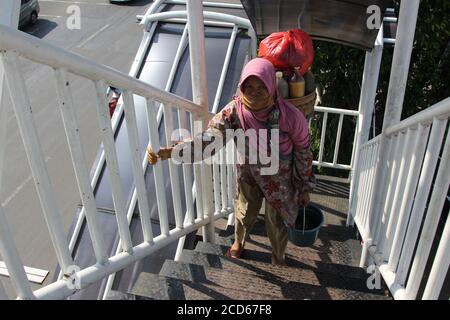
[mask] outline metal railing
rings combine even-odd
[[[450,134],[448,122],[450,115],[450,97],[433,106],[388,128],[385,133],[385,138],[381,135],[361,146],[359,164],[357,170],[357,180],[350,211],[374,261],[393,295],[397,299],[416,299],[422,281],[427,280],[423,299],[438,299],[450,262],[448,253],[449,245],[450,221],[443,210],[450,181]],[[439,242],[437,254],[433,257],[429,256],[441,215],[444,215],[445,227]],[[387,163],[380,163],[380,143],[382,138],[386,139]],[[386,179],[374,186],[376,166],[384,168]],[[381,193],[382,203],[373,203],[373,196],[377,188]],[[434,257],[433,266],[429,275],[424,273],[427,263]]]
[[[138,135],[133,95],[146,99],[149,137],[149,145],[155,150],[159,150],[158,117],[155,103],[160,103],[165,112],[171,112],[173,108],[192,114],[195,119],[208,119],[209,115],[203,106],[158,89],[135,78],[48,44],[23,33],[0,26],[0,36],[1,62],[4,69],[20,130],[57,258],[65,277],[53,283],[33,292],[29,284],[5,218],[4,208],[0,207],[1,230],[0,249],[11,276],[14,288],[20,299],[58,299],[66,297],[140,260],[185,235],[207,225],[212,226],[214,220],[231,213],[234,178],[234,166],[222,165],[218,171],[214,166],[214,182],[206,176],[210,167],[204,165],[196,180],[189,179],[188,169],[181,167],[184,172],[185,198],[192,198],[192,188],[201,183],[201,192],[206,189],[216,193],[216,212],[205,212],[206,207],[195,210],[193,201],[187,203],[187,218],[184,224],[180,206],[175,206],[176,228],[169,228],[162,168],[160,161],[154,166],[155,184],[161,234],[155,237],[152,233],[144,175],[147,162],[138,146]],[[60,109],[78,186],[97,263],[74,274],[69,273],[74,264],[59,215],[32,114],[32,105],[18,60],[19,56],[36,63],[53,67]],[[120,252],[111,257],[107,253],[97,218],[97,207],[95,201],[93,183],[90,179],[76,119],[72,94],[72,85],[69,79],[71,75],[77,75],[95,86],[97,112],[107,169],[111,184],[120,241]],[[135,186],[133,197],[139,204],[144,242],[133,247],[129,227],[130,214],[137,202],[132,200],[128,208],[123,195],[118,166],[117,152],[115,146],[113,125],[110,118],[106,95],[107,86],[116,87],[124,93],[121,113],[124,109],[132,162],[132,170]],[[175,173],[171,172],[170,178],[174,201],[179,201],[182,196],[175,180]],[[175,129],[170,117],[164,117],[166,130]],[[223,158],[233,155],[229,150],[216,155]],[[78,286],[71,285],[75,278]],[[138,50],[143,51],[144,42]],[[203,25],[201,19],[195,23]],[[0,143],[5,140],[2,134]],[[173,167],[174,172],[180,168]],[[136,70],[136,60],[133,66]]]
[[[313,160],[313,165],[318,166],[338,169],[351,170],[352,168],[355,151],[358,130],[355,129],[355,133],[354,140],[352,148],[352,156],[351,160],[349,164],[342,163],[338,163],[338,157],[341,139],[342,135],[342,131],[344,116],[348,116],[355,117],[355,128],[359,116],[359,112],[354,110],[341,109],[324,107],[318,106],[314,106],[314,113],[323,113],[322,124],[321,128],[320,141],[320,147],[318,156],[317,160]],[[334,153],[332,162],[327,162],[323,160],[324,153],[325,147],[326,134],[328,122],[328,114],[335,114],[339,115],[339,120],[334,147]],[[310,126],[312,121],[310,118]]]

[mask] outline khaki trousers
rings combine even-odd
[[[240,191],[235,204],[235,221],[235,239],[244,247],[247,238],[257,219],[257,216],[261,208],[264,196],[258,185],[251,185],[244,182],[240,181]],[[265,219],[266,231],[272,247],[272,255],[278,260],[283,260],[287,245],[288,237],[287,227],[284,224],[282,219],[275,209],[266,201],[265,206]]]

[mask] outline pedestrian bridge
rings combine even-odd
[[[314,245],[305,249],[289,245],[287,255],[288,267],[275,267],[270,264],[270,248],[260,216],[242,260],[232,261],[224,257],[224,250],[232,242],[233,226],[235,169],[229,160],[236,156],[232,145],[228,145],[213,157],[215,162],[177,165],[170,161],[148,167],[145,154],[147,145],[155,151],[166,144],[174,129],[183,128],[195,134],[205,128],[209,119],[235,90],[240,72],[245,61],[256,56],[257,37],[280,29],[280,25],[264,25],[264,16],[274,11],[256,11],[247,1],[210,2],[157,0],[139,20],[144,29],[143,39],[129,75],[52,45],[4,25],[0,26],[1,89],[12,98],[12,106],[0,105],[0,174],[5,151],[7,108],[13,108],[47,226],[56,258],[59,272],[52,283],[34,290],[30,284],[30,270],[25,268],[13,239],[4,208],[0,205],[0,254],[5,263],[1,266],[18,299],[49,299],[84,298],[91,287],[97,298],[110,299],[417,299],[448,299],[449,291],[450,231],[448,195],[450,180],[450,143],[449,134],[450,97],[404,120],[400,119],[412,47],[419,0],[401,1],[396,38],[386,40],[382,30],[339,39],[339,34],[309,26],[311,35],[361,47],[366,53],[359,108],[355,111],[316,105],[314,121],[322,121],[319,153],[313,165],[349,171],[349,179],[321,176],[311,200],[326,213],[326,223]],[[52,68],[61,116],[74,170],[81,203],[69,235],[64,231],[38,133],[39,127],[33,116],[33,97],[27,93],[27,85],[22,74],[21,59]],[[102,145],[92,171],[86,161],[76,116],[72,80],[74,76],[81,78],[93,90]],[[164,34],[177,34],[178,41],[165,89],[158,88],[141,77],[156,33],[162,41]],[[383,46],[387,42],[395,45],[389,89],[382,133],[369,140],[369,134]],[[344,117],[351,117],[355,126],[353,145],[340,146]],[[332,114],[340,117],[334,145],[326,145],[327,121]],[[118,88],[122,94],[111,119],[107,96],[108,87]],[[339,163],[339,151],[346,147],[353,149],[349,163]],[[188,78],[190,93],[172,90],[183,77]],[[112,207],[104,212],[97,205],[105,191]],[[209,63],[218,53],[212,47],[224,44],[222,63]],[[333,160],[324,161],[325,148],[334,148]],[[0,281],[0,299],[8,297]],[[212,70],[217,70],[213,86],[210,81]],[[181,64],[188,73],[177,73]],[[194,128],[194,121],[202,125]],[[163,256],[172,251],[172,257]]]

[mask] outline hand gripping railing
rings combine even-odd
[[[1,227],[0,250],[11,275],[16,292],[20,298],[46,298],[54,299],[63,298],[147,256],[182,236],[210,223],[210,216],[201,214],[197,219],[190,218],[187,224],[180,223],[181,219],[177,217],[177,228],[170,230],[168,223],[165,194],[162,177],[162,168],[159,162],[154,168],[159,217],[162,234],[157,237],[153,237],[144,180],[143,164],[146,159],[140,159],[133,95],[144,97],[147,103],[147,112],[150,146],[157,151],[159,147],[155,102],[159,102],[169,110],[173,107],[192,113],[196,117],[201,119],[208,116],[199,105],[159,89],[105,66],[100,65],[82,57],[53,46],[26,34],[0,26],[0,38],[1,62],[4,69],[16,116],[46,220],[59,263],[65,274],[69,273],[73,262],[55,201],[32,114],[32,105],[18,61],[19,56],[41,64],[51,66],[54,70],[60,107],[78,186],[84,209],[97,263],[65,278],[33,292],[28,283],[18,254],[4,218],[3,208],[0,208]],[[93,83],[96,93],[97,113],[109,177],[111,184],[122,251],[110,258],[107,254],[96,216],[97,212],[94,195],[83,151],[74,109],[71,83],[68,79],[71,73],[77,75]],[[105,94],[107,84],[122,90],[129,142],[132,155],[132,169],[140,210],[144,238],[144,242],[133,247],[127,219],[127,209],[121,186],[112,126]],[[70,285],[76,277],[77,286]],[[211,190],[212,186],[204,185]]]
[[[387,163],[379,163],[379,147],[381,135],[361,146],[359,164],[357,170],[355,191],[352,197],[351,212],[365,242],[369,243],[369,251],[391,291],[396,299],[417,299],[420,284],[428,275],[424,273],[427,263],[433,262],[422,299],[438,299],[450,262],[448,253],[449,245],[450,220],[443,209],[450,182],[450,135],[448,121],[450,114],[450,97],[433,106],[391,127],[386,130],[387,148]],[[439,242],[438,250],[435,256],[429,256],[441,215],[444,215],[445,227]],[[375,165],[384,168],[386,180],[373,186]],[[381,188],[383,203],[372,203],[375,188]]]

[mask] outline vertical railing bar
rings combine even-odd
[[[354,219],[358,227],[361,229],[364,227],[361,222],[362,220],[362,212],[361,207],[363,200],[362,195],[363,195],[364,175],[364,162],[367,156],[365,150],[361,148],[360,153],[360,159],[358,163],[358,186],[362,186],[355,190],[356,194],[354,201],[355,212],[354,213]],[[364,234],[363,237],[364,239]]]
[[[219,81],[213,105],[212,111],[213,115],[217,113],[218,108],[222,94],[225,81],[230,60],[231,60],[231,56],[236,38],[238,30],[238,27],[235,25],[233,28],[226,54]]]
[[[186,207],[187,211],[186,213],[188,218],[187,221],[192,225],[195,221],[195,213],[193,195],[191,191],[193,186],[192,171],[191,172],[192,164],[183,163],[182,165],[183,175],[183,179],[185,194]],[[182,110],[178,110],[178,114],[179,128],[182,130],[188,130],[188,126],[187,121],[186,112]],[[180,140],[184,139],[180,135]]]
[[[361,150],[362,155],[360,163],[360,170],[359,174],[360,178],[360,185],[362,186],[359,190],[358,196],[357,215],[356,219],[359,221],[361,227],[365,229],[365,227],[363,223],[364,217],[364,212],[362,209],[365,201],[366,183],[367,175],[366,168],[366,164],[368,161],[368,152],[367,147],[365,150]]]
[[[379,147],[378,143],[374,143],[376,144],[372,144],[371,148],[373,149],[373,154],[371,158],[371,164],[369,172],[369,184],[368,188],[369,194],[368,205],[367,212],[369,212],[369,209],[373,200],[372,196],[374,188],[375,188],[374,183],[374,179],[376,164],[377,156],[378,158]],[[366,222],[368,226],[368,221],[366,221]],[[366,215],[369,216],[369,215],[370,214]]]
[[[347,219],[347,226],[355,222],[355,218],[357,215],[357,208],[360,201],[358,194],[360,184],[361,180],[361,161],[356,163],[354,169],[353,166],[350,173],[351,175],[351,179],[349,205],[350,208]],[[364,149],[361,146],[358,154],[362,154]],[[358,156],[361,158],[362,160],[362,156]],[[350,215],[354,215],[351,218]]]
[[[406,294],[408,298],[415,299],[416,297],[427,262],[433,242],[430,240],[434,238],[447,193],[450,182],[450,130],[449,130],[446,137],[445,144],[435,182],[433,187],[433,191],[430,199],[426,217],[422,229],[420,239],[416,251],[416,258],[412,266],[406,289]]]
[[[353,179],[359,175],[359,167],[358,163],[354,164],[354,158],[356,153],[356,148],[359,148],[357,144],[358,134],[358,129],[356,126],[353,142],[351,159],[350,164],[349,182],[350,184],[349,206],[350,210],[347,213],[347,217],[346,226],[354,226],[354,216],[351,214],[355,214],[353,202],[354,202],[354,195],[356,191],[359,186],[358,182]],[[358,117],[356,117],[356,122],[358,125]]]
[[[1,55],[3,66],[11,97],[14,110],[25,149],[34,180],[36,189],[39,197],[49,232],[61,269],[66,270],[69,266],[73,265],[73,260],[70,254],[67,239],[60,218],[55,197],[45,163],[42,149],[34,122],[30,100],[28,95],[24,77],[18,70],[21,70],[17,54],[14,52],[3,52]]]
[[[365,199],[363,208],[364,216],[364,224],[365,228],[367,228],[368,216],[369,216],[368,209],[370,206],[371,196],[370,198],[371,192],[370,193],[371,187],[372,183],[373,185],[372,176],[372,171],[374,162],[374,157],[376,157],[375,151],[373,147],[373,145],[372,144],[369,148],[369,153],[368,157],[367,170],[366,168],[367,175],[365,184],[365,194],[364,199]]]
[[[137,196],[142,227],[144,242],[153,243],[153,236],[149,205],[145,182],[144,173],[141,161],[141,152],[139,146],[139,141],[134,99],[132,93],[126,89],[123,93],[124,111],[128,136],[128,140],[130,145],[131,158],[132,162],[131,164],[135,183],[135,190]],[[135,203],[132,202],[131,206],[135,208]]]
[[[108,259],[104,239],[100,231],[100,225],[98,220],[97,209],[93,188],[92,189],[88,169],[85,158],[86,159],[82,145],[77,121],[70,80],[69,82],[66,70],[62,69],[55,69],[54,72],[59,103],[60,110],[68,143],[69,149],[81,199],[85,213],[88,226],[88,230],[91,238],[97,262],[101,264],[107,263]]]
[[[203,200],[202,179],[202,175],[201,164],[194,162],[193,166],[194,168],[194,180],[196,200],[195,201],[197,213],[197,219],[203,219]],[[202,127],[200,122],[194,120],[194,116],[192,114],[190,118],[192,131],[193,133],[193,138],[202,133]],[[195,143],[194,146],[194,153],[198,153],[195,150]],[[194,156],[194,161],[196,160]]]
[[[183,221],[181,201],[181,194],[180,185],[179,181],[178,168],[175,163],[171,159],[168,162],[171,185],[172,194],[176,227],[182,229],[183,227]],[[172,107],[167,105],[163,105],[164,115],[164,125],[165,129],[166,141],[167,145],[172,145],[171,137],[173,133],[173,122]]]
[[[378,238],[378,231],[382,226],[381,209],[382,211],[381,204],[375,204],[372,208],[377,216],[381,218],[374,222],[372,234],[372,245],[377,244]],[[384,175],[383,179],[379,182],[381,185],[386,186],[386,181],[389,174],[390,165],[389,162],[389,155],[386,159],[386,175]],[[392,139],[386,136],[386,149],[390,155],[392,144]],[[377,159],[381,148],[381,141],[376,142],[377,154]],[[381,193],[384,200],[386,195],[386,187],[384,187]],[[375,184],[373,184],[372,195],[376,188]],[[374,167],[374,175],[376,170],[376,161]],[[374,176],[373,180],[375,183],[376,177]]]
[[[435,172],[442,140],[444,137],[447,120],[440,120],[434,119],[432,128],[423,163],[417,190],[409,224],[407,234],[405,238],[405,243],[416,243],[419,235],[420,226],[424,214],[428,196],[430,191],[433,176],[430,172]],[[413,254],[413,246],[408,246],[403,250],[397,271],[397,280],[401,285],[405,284],[408,271]]]
[[[371,197],[370,198],[371,192],[371,187],[373,184],[372,176],[372,172],[374,161],[374,157],[376,157],[374,145],[370,145],[367,149],[367,159],[365,165],[365,177],[363,185],[364,187],[363,199],[361,211],[363,212],[363,218],[362,222],[366,231],[368,227],[368,219],[369,215],[368,208],[370,207]]]
[[[342,130],[343,120],[344,115],[342,114],[341,113],[339,120],[338,128],[337,133],[336,139],[335,150],[333,160],[333,165],[336,165],[337,161],[338,154],[340,143]]]
[[[159,160],[153,167],[153,171],[155,184],[156,194],[158,206],[158,211],[161,230],[161,234],[169,237],[169,230],[168,215],[166,197],[164,185],[164,178],[162,164]],[[156,119],[157,115],[156,116],[155,103],[151,100],[147,100],[147,106],[146,110],[148,127],[149,141],[150,146],[154,152],[158,152],[160,148],[158,127]]]
[[[319,157],[319,164],[322,162],[323,156],[324,145],[326,136],[326,128],[327,122],[328,112],[324,112],[324,115],[322,123],[322,127],[320,144]]]
[[[394,195],[398,186],[399,174],[398,175],[402,155],[401,151],[401,147],[404,143],[404,139],[405,133],[399,132],[395,138],[396,139],[392,157],[392,167],[389,178],[388,182],[387,193],[387,199],[384,206],[381,219],[384,219],[384,228],[380,242],[378,246],[379,252],[382,253],[382,257],[383,261],[387,261],[389,255],[385,251],[387,245],[386,241],[390,239],[387,237],[391,234],[390,229],[392,226],[393,214],[393,210],[395,202]]]
[[[364,149],[362,147],[360,151],[359,151],[360,157],[359,155],[360,159],[357,164],[358,175],[354,177],[356,177],[356,188],[354,189],[355,195],[352,200],[353,219],[356,223],[358,226],[360,215],[360,205],[362,200],[360,195],[361,193],[361,188],[358,186],[362,186],[363,174],[362,176],[363,168],[363,161],[365,157]],[[361,227],[363,226],[359,226],[357,227]]]
[[[218,152],[216,150],[216,152],[213,156],[213,171],[214,191],[214,195],[215,213],[220,212],[223,205],[221,201],[221,195],[220,197],[221,189],[221,184],[219,166],[220,160],[220,156]]]
[[[226,165],[227,157],[227,145],[225,144],[223,148],[220,151],[220,162],[221,164],[220,169],[221,178],[220,176],[221,186],[221,193],[222,205],[221,210],[226,210],[228,206],[228,199],[227,172],[226,173],[227,167],[227,163]]]
[[[112,129],[110,116],[105,94],[106,92],[106,84],[102,80],[94,82],[96,90],[96,103],[97,113],[103,145],[105,152],[108,176],[109,176],[115,211],[119,234],[122,241],[122,250],[130,253],[133,249],[130,232],[127,220],[123,189],[121,183],[117,153],[115,146],[114,135]]]
[[[404,183],[404,172],[408,165],[407,160],[408,162],[407,155],[409,154],[411,146],[410,146],[412,130],[408,128],[403,141],[403,147],[400,147],[399,158],[400,156],[399,162],[400,162],[395,189],[391,210],[390,217],[387,228],[387,233],[385,247],[384,246],[383,257],[384,261],[388,261],[391,251],[392,247],[395,228],[398,221],[398,216],[397,214],[399,207],[400,200],[399,202],[400,195],[403,191]]]
[[[355,127],[355,132],[353,144],[353,147],[351,159],[350,166],[353,167],[355,154],[356,152],[355,148],[357,143],[358,131]],[[358,121],[358,117],[356,115],[356,121]]]
[[[422,298],[424,300],[438,300],[442,288],[450,265],[450,254],[449,256],[450,248],[450,212],[449,210],[447,217],[445,225],[439,245],[436,253],[431,271]]]
[[[387,167],[386,180],[387,178],[388,180],[392,173],[392,168],[394,160],[394,159],[393,155],[391,158],[392,152],[392,148],[394,145],[394,137],[389,137],[388,135],[387,140],[387,151],[389,155],[387,158]],[[373,243],[379,246],[380,234],[380,233],[386,225],[385,217],[383,212],[378,216],[380,216],[380,220],[376,231],[373,238],[374,239]],[[387,199],[388,192],[389,186],[382,194],[382,199]],[[377,209],[381,211],[385,208],[381,206]],[[378,152],[379,150],[380,145],[378,142]],[[382,185],[386,185],[386,182]]]
[[[388,268],[393,271],[397,271],[397,265],[399,260],[403,242],[409,220],[413,198],[417,183],[418,178],[418,174],[423,156],[429,131],[425,126],[419,124],[419,128],[411,139],[413,146],[412,157],[408,157],[410,162],[409,168],[406,172],[407,175],[405,185],[403,189],[402,199],[399,212],[399,217],[394,236],[392,248],[389,260]],[[414,245],[409,243],[405,243],[405,246]]]
[[[33,299],[34,296],[24,268],[24,266],[15,246],[11,231],[7,222],[5,214],[2,206],[0,203],[0,253],[5,261],[9,273],[12,281],[12,284],[19,298],[24,299]]]
[[[384,247],[388,232],[388,227],[391,216],[393,200],[393,196],[397,185],[398,175],[397,175],[399,164],[399,152],[398,152],[400,144],[402,133],[398,133],[398,136],[392,135],[391,137],[393,149],[392,152],[387,156],[392,158],[391,163],[390,170],[387,174],[388,180],[388,184],[386,193],[385,204],[382,210],[381,215],[381,222],[383,227],[379,230],[378,235],[379,243],[377,243],[378,251],[380,252],[384,252]]]
[[[228,181],[227,180],[228,192],[228,203],[227,207],[229,208],[233,208],[234,207],[234,203],[233,199],[235,198],[235,184],[236,186],[235,177],[235,169],[236,159],[234,147],[234,142],[235,141],[231,140],[226,144],[227,151],[226,156],[227,177]]]
[[[372,147],[371,149],[370,146],[366,149],[365,154],[366,154],[363,165],[363,172],[362,170],[363,176],[363,187],[361,199],[362,199],[361,206],[361,215],[362,213],[361,220],[362,224],[365,230],[367,230],[366,222],[367,218],[367,211],[366,211],[369,193],[368,186],[370,182],[369,177],[370,177],[369,172],[370,164],[372,153]]]
[[[212,171],[211,165],[206,162],[208,161],[203,161],[202,165],[202,185],[204,205],[203,209],[204,211],[204,218],[208,219],[211,222],[203,228],[203,235],[207,242],[215,243],[215,239],[214,235],[215,231],[214,226],[215,221],[214,218],[213,197],[212,190],[213,190]]]

